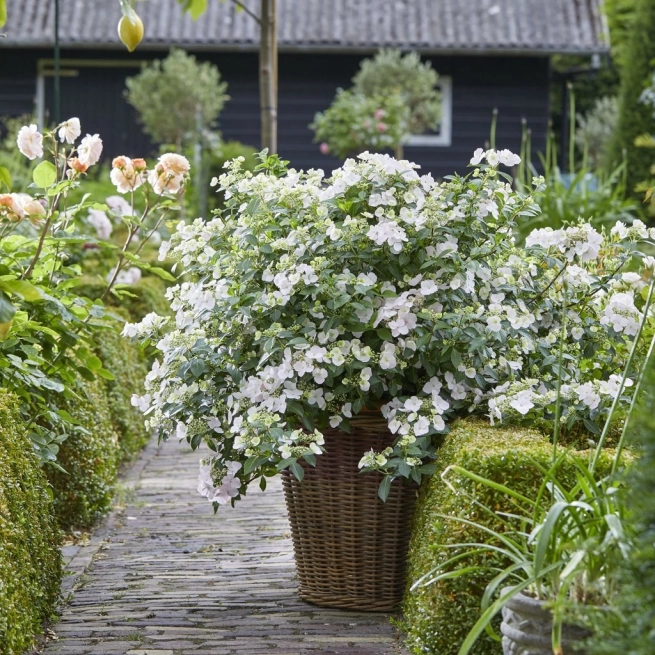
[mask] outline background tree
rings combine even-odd
[[[271,153],[277,153],[278,66],[277,27],[277,0],[260,0],[260,10],[258,15],[240,0],[230,0],[236,7],[237,11],[243,11],[260,25],[259,67],[261,130],[261,146]],[[177,0],[196,20],[206,9],[208,0]]]
[[[438,75],[432,68],[430,62],[421,62],[420,56],[414,52],[404,55],[398,50],[383,49],[372,59],[365,59],[352,80],[353,86],[346,91],[339,89],[330,109],[317,114],[311,127],[316,131],[316,141],[322,142],[321,148],[324,153],[331,152],[341,157],[369,148],[376,150],[394,148],[398,158],[403,158],[403,145],[412,134],[419,134],[437,128],[441,115],[441,95],[437,87]]]
[[[412,52],[403,56],[400,50],[383,49],[372,59],[366,59],[360,64],[360,69],[352,79],[354,90],[370,97],[384,95],[394,92],[399,94],[409,109],[408,130],[410,134],[419,134],[436,128],[441,118],[441,95],[437,87],[438,75],[429,62],[422,62],[418,53]]]
[[[144,64],[139,74],[127,79],[127,100],[137,110],[145,132],[158,144],[175,145],[178,150],[189,143],[195,143],[201,131],[214,125],[229,96],[225,94],[228,85],[222,81],[218,68],[209,62],[199,63],[195,57],[179,49],[173,49],[166,59]]]
[[[603,7],[607,21],[610,37],[611,55],[614,63],[619,69],[623,69],[629,61],[627,54],[628,48],[630,30],[634,21],[635,9],[638,0],[604,0]]]
[[[338,89],[337,94],[330,107],[324,112],[317,113],[313,122],[309,127],[315,131],[315,142],[321,143],[320,149],[325,154],[332,154],[341,159],[356,155],[367,149],[377,151],[397,148],[408,135],[409,110],[402,97],[397,93],[377,94],[370,97],[351,89],[346,90]]]
[[[642,94],[650,82],[655,58],[655,3],[651,0],[637,0],[624,51],[627,64],[623,69],[619,97],[619,115],[617,128],[609,148],[609,157],[612,162],[617,163],[621,160],[625,150],[628,167],[627,176],[629,189],[634,189],[639,182],[649,177],[652,160],[652,151],[639,147],[635,143],[636,139],[642,135],[655,133],[655,123],[652,107],[642,101]]]

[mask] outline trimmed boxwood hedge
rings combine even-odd
[[[46,468],[48,477],[54,489],[54,509],[61,528],[67,531],[77,528],[88,529],[111,507],[113,489],[116,481],[119,455],[119,440],[113,425],[106,392],[102,381],[97,380],[93,382],[84,382],[83,388],[78,391],[80,399],[69,403],[66,408],[79,424],[79,428],[63,442],[57,456],[58,464],[64,469],[65,473],[51,466]]]
[[[53,617],[61,583],[62,565],[59,547],[60,535],[54,516],[51,494],[46,477],[37,460],[25,429],[20,422],[17,398],[0,388],[0,655],[19,655],[31,645],[34,635],[40,632],[43,622]]]
[[[534,497],[544,478],[534,461],[548,468],[552,460],[552,445],[541,433],[513,426],[492,428],[486,421],[463,420],[456,423],[438,451],[438,471],[422,488],[418,502],[409,555],[408,586],[458,551],[439,547],[445,544],[488,541],[483,533],[462,523],[439,518],[438,514],[462,517],[485,525],[492,529],[501,529],[501,523],[471,503],[466,496],[454,493],[439,476],[449,465],[456,464],[480,475],[511,487],[527,497]],[[407,593],[404,604],[403,628],[408,636],[407,645],[415,655],[456,655],[463,640],[479,617],[481,597],[493,574],[476,572],[456,579],[445,580]],[[516,508],[505,495],[466,479],[451,477],[454,487],[473,493],[480,502],[498,511],[516,512]],[[471,652],[476,655],[500,655],[502,647],[485,634],[478,641]],[[487,564],[498,557],[490,553],[483,553],[465,561],[462,566]],[[573,462],[563,464],[559,475],[576,483]],[[610,470],[610,454],[604,454],[597,469],[601,474]],[[588,458],[589,452],[571,451],[570,457]]]
[[[132,394],[144,394],[144,381],[149,369],[146,358],[142,350],[128,339],[121,336],[122,325],[114,324],[109,328],[98,332],[96,352],[102,361],[104,367],[113,374],[115,380],[103,380],[109,405],[109,410],[112,424],[119,437],[120,461],[131,461],[147,443],[150,437],[146,429],[143,414],[131,404]],[[121,310],[116,311],[127,319],[127,314]]]

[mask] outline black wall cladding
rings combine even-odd
[[[523,117],[532,132],[533,153],[544,150],[549,112],[549,58],[513,56],[437,56],[429,57],[438,73],[452,78],[452,145],[448,147],[406,147],[404,155],[437,177],[464,171],[474,150],[488,144],[493,109],[498,108],[497,147],[519,150]],[[321,155],[308,126],[316,112],[328,108],[338,87],[348,87],[362,57],[358,55],[297,53],[280,53],[279,66],[279,152],[297,168],[322,168],[328,173],[340,163],[335,159]],[[136,73],[133,56],[114,51],[66,50],[61,53],[63,58],[113,62],[109,67],[77,67],[78,75],[62,77],[62,117],[79,116],[85,133],[100,133],[105,145],[105,159],[119,155],[142,156],[155,150],[138,125],[136,114],[124,98],[125,78]],[[229,101],[219,119],[219,128],[227,140],[234,139],[259,147],[258,63],[256,53],[222,52],[200,52],[198,58],[216,63],[228,85]],[[38,58],[52,58],[51,50],[12,49],[2,52],[0,59],[0,116],[33,112]],[[53,103],[52,80],[49,76],[46,80],[46,116],[51,116]],[[162,57],[165,53],[144,50],[136,53],[142,60]],[[131,62],[126,67],[120,66],[122,61]]]

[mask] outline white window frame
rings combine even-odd
[[[412,147],[450,147],[452,143],[452,78],[448,76],[439,76],[439,83],[441,94],[441,117],[440,130],[439,134],[422,134],[412,135],[407,142],[405,146]]]

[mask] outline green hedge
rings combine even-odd
[[[655,393],[655,361],[651,359],[647,369],[636,417],[631,434],[631,441],[639,456],[627,470],[625,480],[628,491],[627,501],[630,512],[631,528],[635,537],[634,548],[620,572],[617,596],[612,599],[614,612],[591,613],[589,618],[593,637],[586,650],[589,655],[615,655],[622,652],[631,655],[652,655],[655,650]]]
[[[60,534],[55,522],[50,489],[44,473],[38,463],[25,429],[20,422],[17,398],[0,388],[0,655],[19,655],[31,645],[34,635],[40,632],[43,622],[53,617],[60,586],[62,573],[61,556],[59,548]]]
[[[635,146],[635,140],[638,136],[655,133],[655,120],[653,116],[653,107],[641,101],[641,94],[651,81],[655,56],[655,40],[653,36],[655,29],[655,4],[650,0],[634,0],[634,15],[627,32],[623,53],[627,64],[621,71],[621,82],[619,96],[619,119],[611,141],[609,154],[611,161],[618,163],[627,157],[627,177],[628,191],[632,192],[636,184],[652,178],[650,171],[654,158],[652,149]],[[642,199],[643,193],[637,196]]]
[[[121,336],[122,324],[113,324],[110,329],[99,330],[96,351],[103,363],[103,366],[112,373],[115,379],[103,381],[107,396],[112,424],[119,437],[120,461],[131,461],[149,441],[149,435],[146,429],[142,412],[131,405],[131,398],[133,394],[143,395],[144,391],[144,381],[149,369],[145,355],[136,344]]]
[[[51,466],[47,467],[47,473],[55,492],[54,509],[61,528],[68,531],[77,528],[88,529],[109,509],[116,480],[119,455],[119,439],[113,425],[106,392],[101,381],[85,382],[82,389],[78,391],[81,400],[71,401],[66,408],[80,427],[62,443],[57,458],[58,464],[64,469],[65,473]]]
[[[445,544],[486,541],[484,534],[459,522],[440,518],[439,514],[463,517],[486,525],[492,529],[501,529],[502,524],[474,505],[465,496],[452,492],[439,476],[449,465],[456,464],[485,477],[509,486],[528,497],[534,497],[544,478],[534,462],[548,467],[552,460],[552,445],[538,432],[512,426],[493,428],[485,421],[464,420],[455,424],[438,452],[438,472],[422,487],[417,509],[409,556],[408,586],[457,551],[440,547]],[[404,605],[404,629],[408,636],[408,646],[414,654],[456,655],[463,640],[479,616],[480,602],[485,586],[494,575],[478,572],[455,579],[447,580],[407,593]],[[516,512],[516,506],[508,501],[507,497],[482,485],[475,486],[468,478],[454,480],[455,486],[474,494],[484,504],[499,511]],[[477,655],[499,655],[502,651],[500,644],[484,634],[471,652]],[[496,557],[490,553],[483,553],[461,565],[484,565]],[[575,482],[574,466],[565,463],[560,473]],[[610,470],[609,457],[603,457],[599,466],[599,471]],[[588,452],[571,456],[588,457]]]

